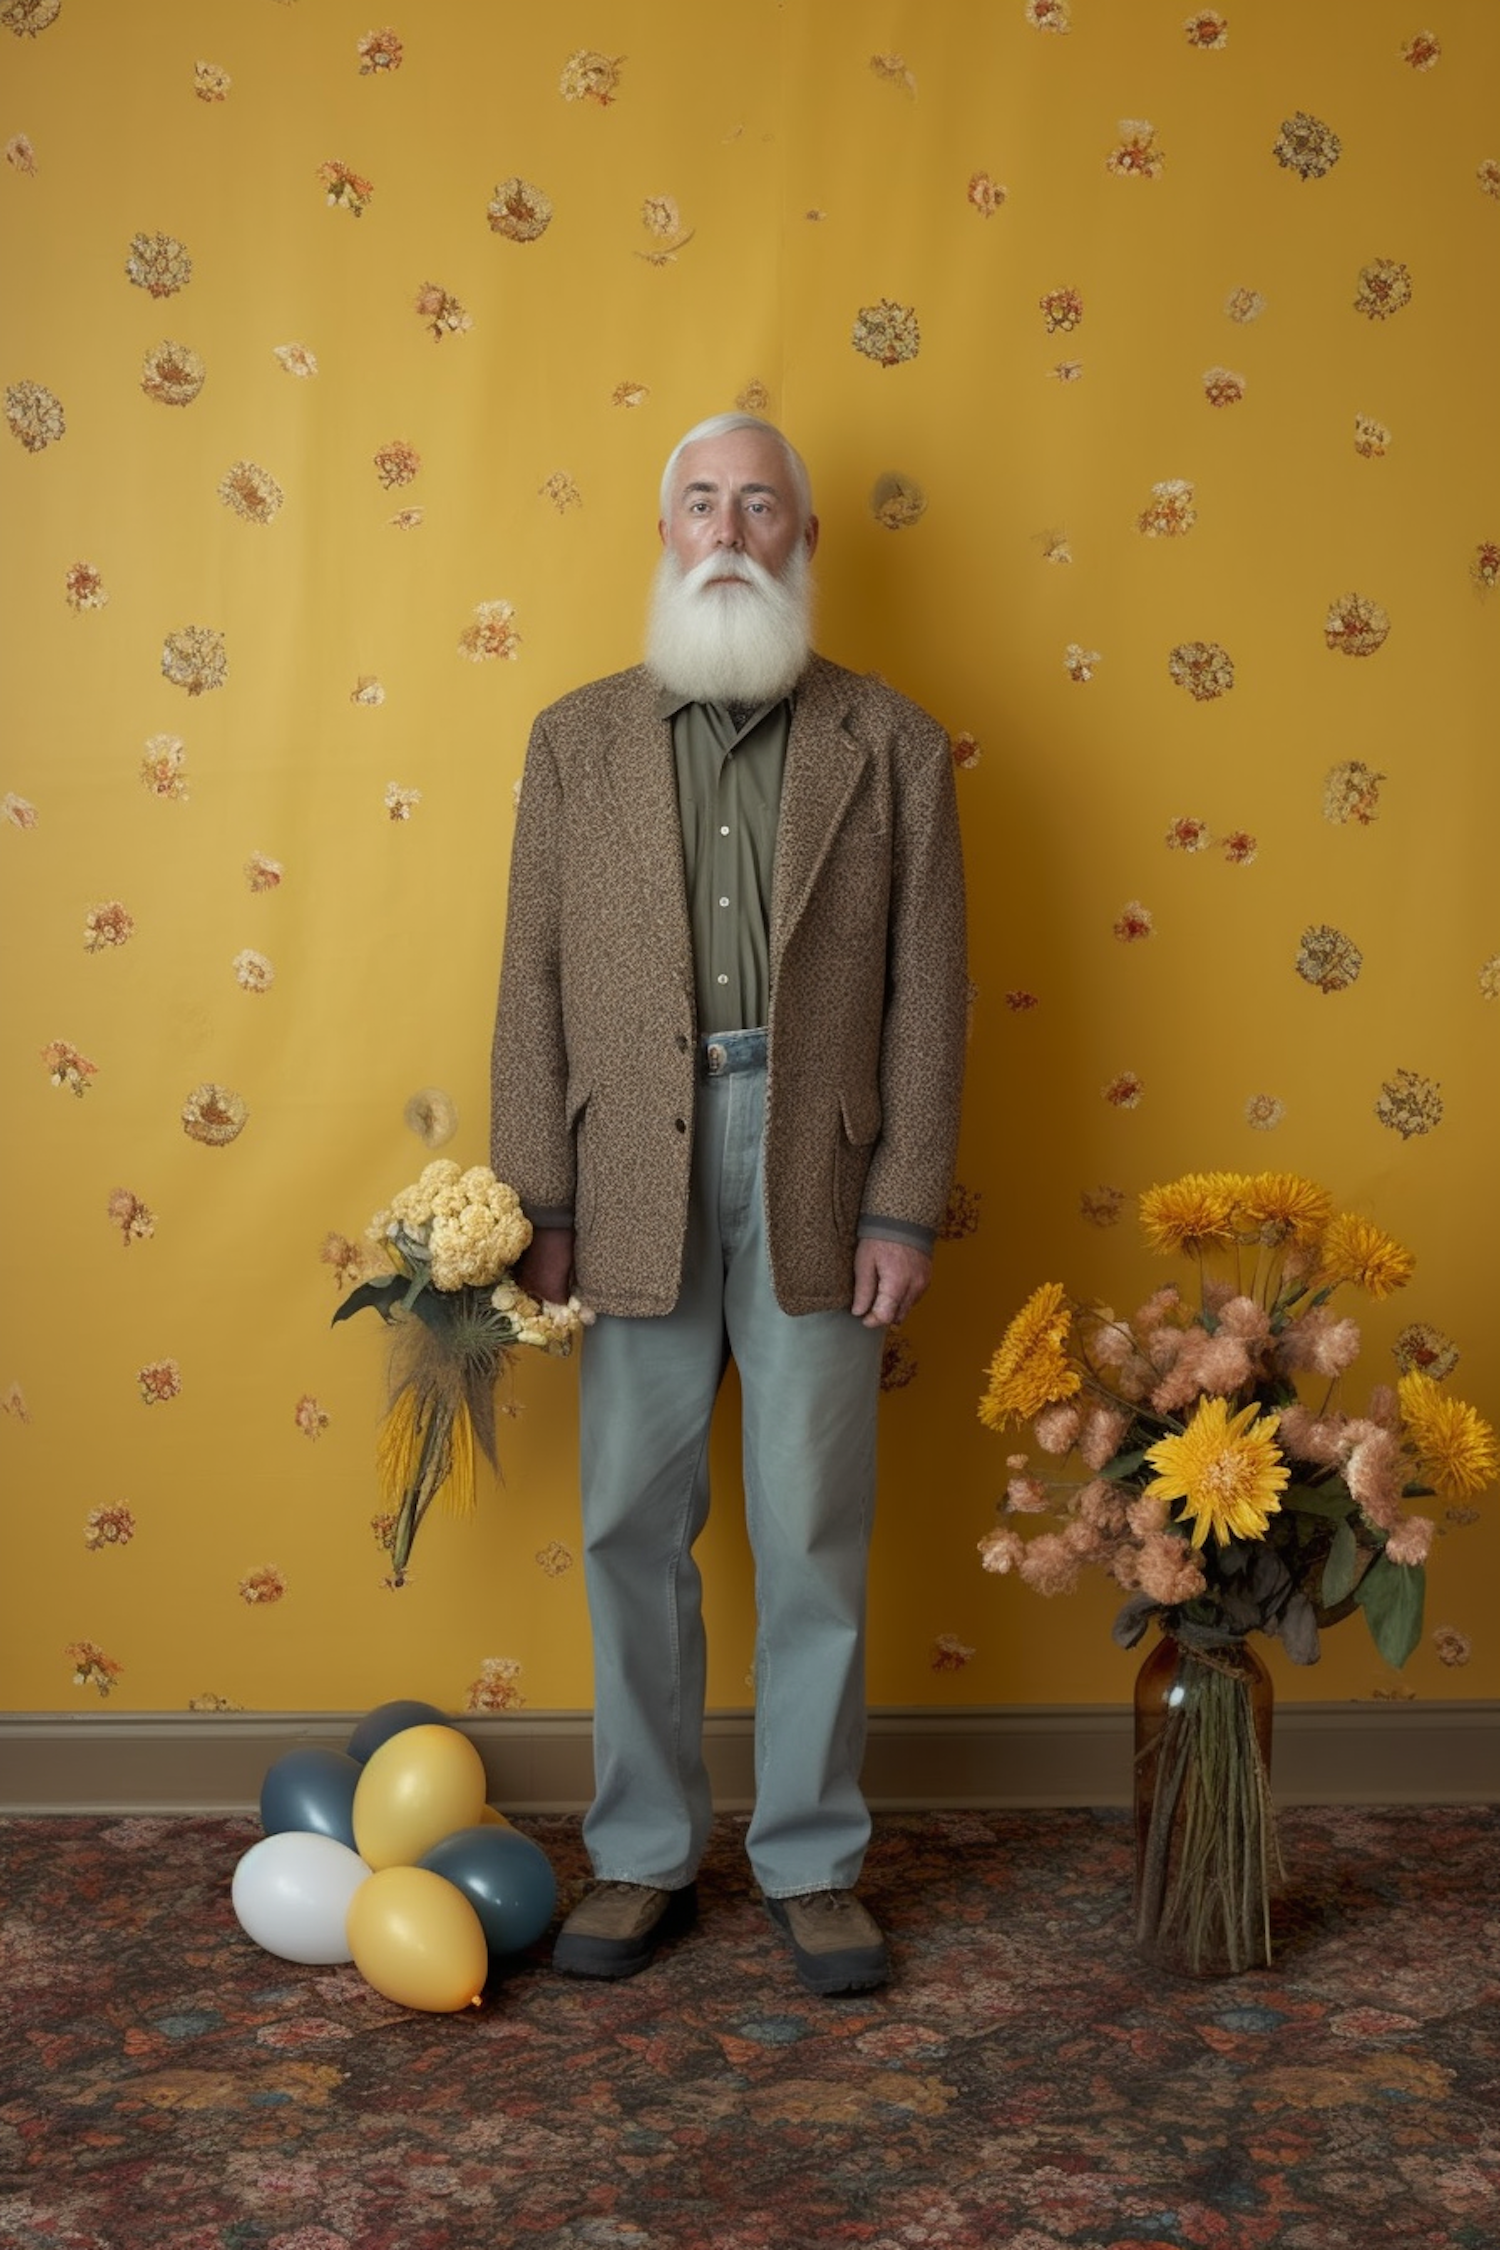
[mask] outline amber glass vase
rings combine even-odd
[[[1136,1938],[1146,1957],[1176,1973],[1199,1976],[1230,1975],[1271,1962],[1270,1899],[1280,1869],[1269,1784],[1273,1705],[1272,1678],[1248,1641],[1183,1629],[1179,1635],[1165,1631],[1140,1668],[1135,1689]]]

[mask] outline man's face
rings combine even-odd
[[[662,541],[685,572],[717,554],[744,553],[778,578],[799,544],[810,557],[817,543],[817,518],[800,523],[797,501],[782,452],[774,439],[756,430],[742,428],[688,445],[677,463],[669,515],[658,524]]]

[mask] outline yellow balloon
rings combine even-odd
[[[456,1830],[479,1823],[485,1798],[485,1772],[480,1754],[469,1740],[452,1727],[434,1724],[402,1729],[377,1748],[367,1760],[353,1792],[352,1819],[358,1854],[374,1870],[415,1864],[430,1849]]]
[[[513,1825],[506,1816],[490,1803],[486,1803],[483,1807],[480,1816],[480,1825],[498,1825],[509,1829]]]
[[[455,2012],[480,2001],[488,1960],[486,1938],[476,1910],[461,1890],[434,1872],[410,1866],[390,1866],[369,1876],[352,1895],[345,1932],[354,1962],[368,1983],[385,1997],[402,2006],[433,2012]]]

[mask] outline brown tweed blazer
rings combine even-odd
[[[765,1157],[768,1232],[776,1297],[790,1314],[838,1308],[850,1301],[855,1234],[862,1213],[936,1229],[946,1209],[957,1133],[966,1009],[963,879],[949,743],[935,721],[889,687],[814,656],[798,685],[788,746],[773,878],[769,1065]],[[582,687],[540,714],[529,746],[517,820],[492,1068],[492,1165],[529,1207],[573,1210],[579,1290],[605,1314],[654,1315],[670,1311],[680,1288],[696,1089],[694,985],[670,724],[656,715],[656,690],[642,667]]]

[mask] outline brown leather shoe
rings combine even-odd
[[[765,1903],[773,1920],[789,1935],[800,1980],[806,1989],[822,1997],[875,1990],[889,1981],[889,1958],[881,1929],[851,1890],[827,1890],[789,1898],[766,1898]]]
[[[554,1944],[553,1966],[562,1973],[595,1978],[624,1978],[648,1967],[660,1942],[692,1925],[697,1907],[695,1884],[671,1891],[631,1882],[607,1881],[596,1885],[566,1919]]]

